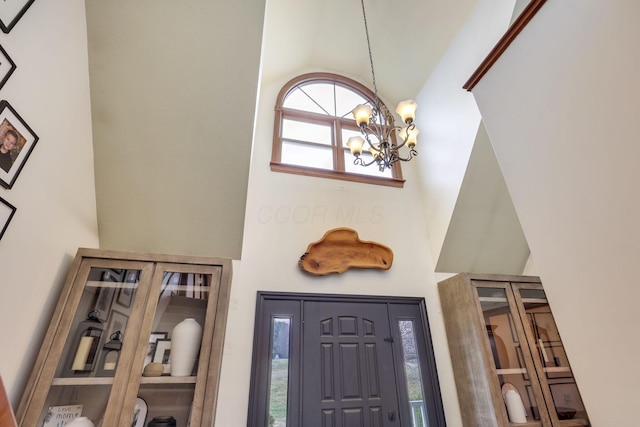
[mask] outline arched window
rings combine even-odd
[[[347,146],[348,137],[360,134],[360,130],[356,124],[351,112],[357,104],[374,104],[374,93],[359,83],[345,77],[328,73],[311,73],[294,78],[281,89],[276,102],[273,146],[271,165],[273,171],[400,187],[404,184],[399,163],[395,163],[392,169],[381,172],[374,166],[366,167],[354,165],[354,157]],[[371,155],[367,152],[363,152],[364,161],[371,161]]]

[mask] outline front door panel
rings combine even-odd
[[[398,426],[398,395],[395,377],[387,306],[383,303],[366,304],[306,301],[304,305],[302,383],[303,426],[308,427],[385,427]]]

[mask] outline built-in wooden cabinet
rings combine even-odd
[[[51,408],[82,405],[81,413],[102,427],[146,425],[155,416],[173,416],[180,427],[213,426],[231,281],[231,260],[223,258],[181,256],[84,249],[79,249],[73,263],[16,415],[21,427],[42,427]],[[171,351],[172,329],[187,318],[195,319],[202,327],[198,356],[190,376],[171,376]],[[143,370],[150,362],[161,363],[163,372],[158,376],[143,376]]]
[[[556,325],[539,278],[526,276],[459,274],[439,283],[439,291],[464,426],[567,426],[586,426],[590,425]]]

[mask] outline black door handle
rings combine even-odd
[[[395,421],[396,419],[396,415],[395,411],[389,411],[388,414],[388,420],[391,421]]]

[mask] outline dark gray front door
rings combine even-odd
[[[247,427],[445,427],[445,422],[427,319],[424,299],[407,297],[362,296],[258,292],[251,389]]]
[[[304,427],[386,427],[399,426],[397,382],[395,375],[389,317],[386,303],[366,303],[305,301],[304,308],[302,370],[302,415]]]

